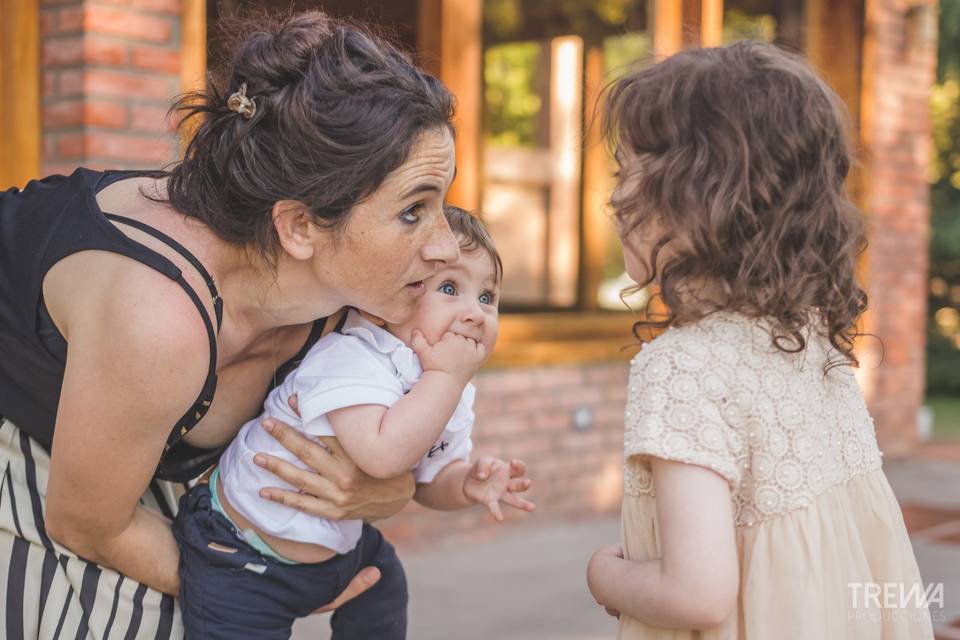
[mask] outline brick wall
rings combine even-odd
[[[867,30],[875,46],[865,59],[863,133],[868,184],[866,202],[870,246],[865,272],[871,309],[865,327],[883,340],[885,354],[878,368],[861,373],[882,448],[893,454],[906,450],[917,441],[917,416],[924,397],[926,304],[929,228],[929,186],[926,173],[931,151],[929,96],[936,69],[936,2],[892,0],[867,2]]]
[[[41,48],[43,124],[43,174],[68,173],[78,165],[102,168],[158,168],[176,159],[177,143],[164,116],[171,98],[180,91],[180,0],[41,0]]]
[[[432,512],[413,503],[398,516],[379,525],[393,542],[407,548],[435,541],[438,536],[463,540],[485,539],[500,534],[507,534],[519,524],[566,520],[618,513],[622,494],[622,461],[623,421],[628,365],[625,361],[589,365],[483,371],[477,378],[476,423],[474,429],[475,454],[490,454],[506,459],[517,457],[527,461],[529,474],[535,480],[528,496],[538,505],[535,514],[525,514],[506,508],[506,523],[496,524],[485,509],[479,507],[456,513]],[[578,411],[581,418],[590,418],[577,426]]]

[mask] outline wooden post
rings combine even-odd
[[[654,21],[654,51],[657,58],[664,58],[680,51],[683,45],[683,2],[676,0],[651,0],[652,10]]]
[[[457,176],[448,194],[448,200],[452,203],[468,209],[476,210],[480,204],[482,128],[482,0],[420,0],[417,38],[418,48],[427,69],[436,73],[456,97],[455,125],[457,130],[456,158]]]
[[[39,13],[38,0],[0,0],[0,91],[4,97],[0,101],[0,189],[12,186],[22,186],[30,179],[39,177],[41,165],[41,133],[39,67]]]
[[[682,0],[682,35],[684,47],[708,47],[719,46],[722,42],[723,12],[723,0]]]
[[[598,293],[603,277],[603,267],[607,255],[608,239],[612,231],[612,222],[606,210],[606,203],[612,190],[613,182],[609,164],[609,155],[602,140],[601,124],[602,106],[600,102],[601,91],[604,83],[603,49],[599,46],[592,46],[586,51],[584,77],[584,102],[586,106],[585,123],[587,127],[583,157],[583,195],[582,250],[581,271],[579,285],[579,302],[581,308],[591,310],[600,309]]]
[[[700,46],[707,47],[714,47],[722,45],[723,41],[723,0],[701,0],[700,29]]]
[[[207,56],[207,0],[182,0],[181,27],[181,91],[185,93],[206,88]],[[184,151],[199,124],[195,117],[189,127],[180,131],[181,151]]]
[[[702,0],[682,0],[682,40],[684,48],[701,46],[701,38]]]
[[[582,149],[583,41],[579,36],[560,36],[550,41],[550,156],[552,160],[548,233],[548,302],[553,306],[571,306],[576,303],[579,255],[578,237],[581,194],[580,190]]]

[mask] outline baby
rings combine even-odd
[[[474,387],[469,382],[494,347],[498,326],[498,297],[502,266],[495,246],[478,219],[459,208],[446,206],[443,213],[461,245],[462,255],[428,279],[414,315],[403,324],[385,324],[356,311],[348,311],[337,330],[319,340],[296,369],[266,399],[263,414],[242,427],[207,484],[199,484],[183,497],[174,528],[181,551],[180,601],[187,638],[288,638],[293,622],[334,599],[363,567],[377,566],[382,577],[374,587],[338,608],[331,619],[334,640],[405,638],[407,590],[403,568],[393,548],[372,525],[357,520],[335,521],[322,519],[259,497],[260,488],[277,484],[277,478],[252,462],[256,452],[265,452],[298,465],[298,461],[259,427],[261,420],[272,416],[314,437],[335,435],[351,459],[368,474],[385,479],[413,469],[417,485],[415,500],[431,509],[450,510],[483,503],[499,522],[503,519],[499,502],[530,512],[535,506],[519,495],[531,486],[522,461],[482,457],[471,466]],[[296,393],[299,417],[286,403]]]

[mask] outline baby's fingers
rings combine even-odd
[[[507,484],[507,488],[510,492],[519,493],[528,490],[532,484],[532,480],[529,478],[512,478]]]
[[[419,356],[430,347],[430,346],[423,335],[419,330],[413,330],[411,334],[411,347]]]
[[[524,476],[527,470],[526,464],[522,460],[516,459],[510,459],[510,473],[511,477],[515,477]]]
[[[474,479],[481,480],[486,480],[496,471],[501,463],[499,460],[490,456],[483,456],[475,463],[471,474]]]
[[[503,522],[504,518],[503,514],[500,508],[498,500],[495,499],[488,502],[486,506],[497,522]]]
[[[533,512],[535,509],[535,504],[515,494],[507,492],[502,495],[500,499],[505,503],[520,510],[528,512]]]

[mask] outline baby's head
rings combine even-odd
[[[623,244],[628,274],[641,285],[656,283],[671,314],[667,321],[642,323],[648,327],[692,322],[715,310],[731,310],[772,320],[776,336],[805,345],[800,333],[812,310],[819,312],[830,340],[850,361],[855,320],[866,307],[866,295],[854,279],[855,260],[866,244],[860,215],[845,195],[844,183],[851,165],[843,103],[801,58],[764,43],[740,42],[725,47],[684,51],[660,63],[631,72],[609,87],[604,131],[614,150],[620,174],[611,200]]]
[[[498,335],[498,308],[502,265],[500,257],[490,236],[478,218],[455,206],[444,204],[444,214],[451,229],[459,241],[461,254],[457,261],[444,265],[432,276],[424,281],[425,292],[418,302],[416,310],[411,318],[401,324],[388,324],[386,328],[409,346],[413,329],[421,331],[430,345],[438,342],[447,331],[474,339],[485,346],[487,355],[491,354]]]

